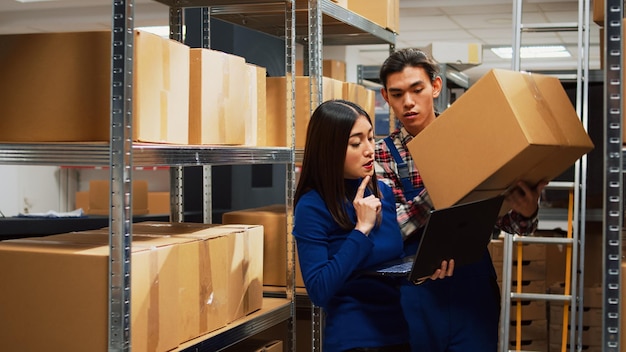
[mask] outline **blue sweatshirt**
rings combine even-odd
[[[295,236],[300,266],[309,298],[316,305],[322,307],[326,315],[323,343],[324,352],[342,351],[357,347],[374,347],[404,343],[408,342],[408,329],[400,303],[400,293],[397,279],[359,274],[359,271],[393,259],[401,258],[403,253],[403,240],[396,218],[394,195],[389,187],[379,182],[382,195],[382,222],[380,226],[373,229],[367,237],[358,230],[343,231],[333,219],[320,195],[315,191],[309,191],[301,197],[295,207],[293,235]],[[351,202],[347,206],[350,217],[356,222],[356,215]],[[346,184],[357,188],[361,180],[349,180]]]

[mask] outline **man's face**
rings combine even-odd
[[[422,67],[414,67],[406,66],[403,71],[390,74],[387,78],[386,88],[381,89],[382,96],[388,103],[396,116],[411,135],[415,136],[420,132],[435,119],[434,103],[434,99],[439,96],[442,84],[441,78],[437,77],[433,82]]]

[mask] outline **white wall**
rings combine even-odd
[[[0,211],[5,217],[16,216],[21,213],[44,213],[50,211],[64,212],[75,210],[75,191],[88,191],[90,179],[109,179],[110,174],[108,169],[96,168],[63,168],[55,166],[46,166],[0,165]],[[148,168],[133,171],[133,180],[148,180],[148,191],[169,191],[169,170]]]
[[[0,165],[0,210],[4,216],[8,217],[27,212],[31,213],[40,212],[46,212],[50,210],[61,211],[60,180],[59,167],[53,166],[21,166],[10,165],[8,166]]]

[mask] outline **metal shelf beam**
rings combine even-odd
[[[194,166],[210,164],[216,165],[257,164],[280,164],[293,162],[293,157],[290,148],[284,147],[243,147],[213,146],[194,146],[150,144],[132,144],[132,162],[134,166]],[[0,164],[48,165],[83,166],[109,166],[109,155],[110,149],[107,143],[94,144],[58,143],[51,143],[47,144],[0,144]]]

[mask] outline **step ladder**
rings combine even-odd
[[[568,345],[573,352],[577,346],[581,346],[582,327],[582,304],[583,281],[579,268],[584,268],[584,248],[586,189],[586,156],[576,162],[573,182],[550,182],[545,189],[569,191],[567,237],[563,238],[524,236],[505,234],[504,241],[500,329],[500,338],[499,351],[521,351],[521,324],[522,318],[521,301],[531,301],[564,302],[561,351],[565,352]],[[577,39],[576,100],[575,108],[586,129],[588,116],[587,110],[589,65],[589,36],[590,0],[578,0],[578,21],[570,23],[522,24],[522,0],[513,0],[513,29],[512,70],[521,71],[521,51],[522,33],[539,32],[554,32],[577,31]],[[522,246],[526,243],[541,243],[566,246],[565,288],[563,294],[533,293],[522,293],[520,284],[522,280]],[[511,302],[516,302],[515,350],[509,350],[511,315]],[[513,242],[517,244],[517,258],[518,262],[516,275],[517,285],[515,292],[512,291]],[[578,335],[576,328],[569,329],[569,340],[567,336],[568,326],[578,327]],[[576,321],[581,323],[577,326]]]
[[[538,301],[563,302],[564,306],[563,313],[563,324],[561,344],[563,352],[567,345],[573,346],[573,329],[568,343],[567,337],[568,325],[574,326],[570,321],[575,321],[573,316],[569,318],[569,307],[577,307],[576,280],[576,276],[572,274],[572,268],[578,264],[575,256],[577,244],[573,236],[574,191],[575,185],[570,182],[552,182],[547,186],[551,189],[569,190],[567,237],[562,238],[550,237],[522,236],[506,234],[504,238],[503,253],[502,294],[502,305],[500,327],[500,351],[509,351],[509,343],[511,315],[511,302],[516,301],[515,324],[515,351],[521,351],[522,337],[522,301]],[[563,294],[547,293],[523,293],[521,284],[523,280],[522,270],[523,254],[523,244],[538,244],[561,245],[566,247],[565,285]],[[517,283],[514,293],[512,289],[512,282],[513,250],[517,250],[517,269],[515,279]],[[516,248],[512,248],[515,242]]]

